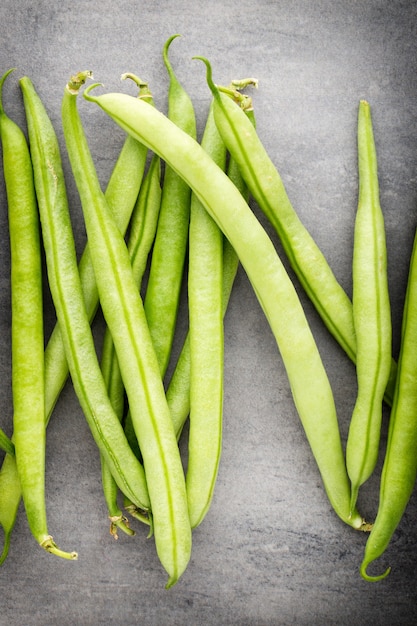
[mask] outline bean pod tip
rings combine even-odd
[[[387,577],[391,571],[391,567],[387,567],[387,568],[382,574],[378,575],[370,575],[366,572],[369,565],[372,561],[368,560],[369,559],[364,559],[360,567],[360,573],[363,579],[369,582],[377,582]]]

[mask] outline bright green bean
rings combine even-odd
[[[149,327],[161,370],[164,377],[169,362],[176,323],[180,293],[187,248],[191,190],[173,169],[166,165],[164,175],[160,214],[144,301],[144,305]],[[172,41],[179,35],[174,35],[166,41],[163,51],[163,59],[169,76],[168,111],[169,118],[192,137],[196,138],[196,123],[192,101],[176,77],[168,57],[168,51]]]
[[[347,523],[355,528],[363,528],[363,520],[357,512],[350,516],[350,487],[347,475],[332,391],[319,353],[294,286],[283,266],[270,239],[241,195],[227,176],[213,161],[199,144],[175,125],[163,114],[125,94],[111,93],[95,96],[90,93],[93,86],[84,91],[84,97],[100,106],[120,126],[159,155],[184,178],[217,223],[234,248],[249,278],[274,334],[288,375],[295,403],[322,476],[328,497],[338,515]]]
[[[154,237],[160,200],[157,196],[155,201],[151,192],[158,194],[159,182],[159,159],[153,157],[148,172],[141,185],[130,222],[129,235],[129,252],[132,264],[141,266],[137,280],[139,285]],[[103,341],[101,360],[101,367],[111,403],[119,420],[123,420],[125,404],[125,392],[116,353],[111,334],[107,327]],[[129,535],[134,534],[127,523],[127,519],[122,513],[118,504],[118,489],[110,470],[102,455],[101,460],[101,470],[103,490],[111,522],[110,533],[117,539],[117,528]],[[140,97],[153,105],[153,97],[146,82],[132,74],[127,73],[122,76],[122,79],[132,78],[139,88]],[[140,511],[141,519],[150,523],[145,513]],[[131,504],[137,510],[136,505]],[[112,211],[114,217],[116,212]]]
[[[85,307],[78,270],[74,242],[59,148],[55,132],[43,105],[28,77],[20,79],[27,119],[31,152],[35,178],[35,185],[40,213],[49,284],[56,311],[73,385],[99,450],[103,453],[121,490],[127,494],[138,506],[148,510],[150,505],[143,468],[130,449],[121,425],[110,403],[98,361],[90,326]]]
[[[39,232],[39,221],[30,153],[25,137],[19,126],[6,115],[2,103],[2,91],[4,80],[12,70],[8,70],[0,80],[0,134],[3,147],[3,167],[7,193],[11,260],[11,316],[13,421],[14,431],[13,439],[18,474],[29,528],[39,545],[49,552],[67,559],[76,559],[78,554],[65,552],[58,547],[48,532],[45,495],[45,470],[46,430],[44,388],[44,350],[42,272],[41,251]]]
[[[191,202],[189,240],[188,293],[190,351],[190,403],[188,453],[186,480],[189,513],[192,529],[200,524],[208,511],[212,500],[220,461],[222,440],[223,394],[223,361],[224,349],[222,296],[223,234],[213,219],[207,212],[197,196],[192,194]],[[215,125],[212,108],[210,108],[201,144],[207,153],[220,168],[224,170],[226,165],[226,150]]]
[[[222,139],[238,164],[251,193],[261,209],[274,227],[280,239],[284,250],[302,286],[329,330],[352,361],[356,363],[356,339],[351,301],[339,283],[321,251],[297,215],[289,199],[278,171],[266,152],[253,125],[240,107],[235,104],[231,98],[224,94],[216,96],[214,114]],[[390,377],[385,397],[391,405],[396,372],[396,363],[392,360]],[[209,86],[217,95],[218,91],[211,80]]]
[[[167,399],[178,440],[190,411],[190,357],[189,334],[187,334],[182,348],[167,388]],[[222,294],[223,316],[227,313],[226,312],[239,264],[239,260],[233,248],[227,239],[223,237],[223,290]],[[246,200],[248,200],[248,191],[235,161],[230,157],[227,172],[228,176]]]
[[[137,203],[133,212],[129,230],[128,249],[134,277],[139,289],[155,235],[161,197],[160,176],[160,159],[154,154],[140,190]],[[104,336],[102,352],[101,366],[111,402],[120,420],[124,417],[125,391],[115,348],[109,328],[107,328]],[[130,528],[126,527],[126,521],[117,505],[117,491],[111,483],[115,483],[110,472],[102,459],[102,476],[104,491],[113,530],[118,526],[128,534],[132,534]],[[143,521],[143,512],[140,517]]]
[[[172,586],[186,569],[191,553],[191,530],[188,513],[184,472],[161,377],[160,369],[151,338],[138,288],[134,278],[126,245],[109,211],[100,187],[77,108],[77,96],[80,85],[85,81],[86,73],[80,72],[65,88],[62,106],[62,117],[64,134],[71,165],[80,196],[103,312],[114,341],[134,427],[142,455],[151,505],[156,549],[160,560],[169,575],[167,587]],[[155,108],[143,103],[150,111]]]
[[[381,575],[371,575],[367,573],[369,565],[384,554],[401,520],[416,483],[417,471],[417,369],[415,348],[417,340],[417,236],[416,234],[412,253],[403,315],[402,330],[397,379],[390,419],[386,452],[381,476],[379,502],[376,518],[366,544],[364,556],[360,569],[362,577],[369,581],[378,581],[387,576],[392,568],[388,567]]]
[[[384,220],[379,199],[379,192],[376,149],[374,141],[370,108],[367,102],[361,101],[359,106],[358,125],[359,197],[355,225],[353,259],[353,315],[357,345],[356,362],[358,389],[357,397],[350,424],[346,449],[346,464],[352,487],[352,508],[355,505],[359,488],[370,476],[374,470],[378,458],[382,413],[382,403],[390,372],[392,348],[391,342],[392,336],[390,306],[387,275],[387,257]]]

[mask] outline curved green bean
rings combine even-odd
[[[152,339],[159,362],[163,378],[169,362],[177,317],[180,292],[187,249],[191,190],[169,165],[165,166],[160,213],[144,302],[144,306]],[[169,118],[192,137],[196,138],[196,123],[192,101],[176,77],[168,56],[168,51],[172,41],[179,35],[174,35],[167,40],[163,49],[163,59],[169,76],[168,113]]]
[[[142,455],[151,506],[156,549],[160,560],[169,575],[167,587],[173,586],[184,571],[191,555],[191,529],[188,513],[184,472],[165,394],[158,362],[151,338],[138,288],[134,278],[126,245],[109,211],[100,187],[77,108],[77,96],[80,85],[85,81],[86,73],[80,72],[65,88],[62,106],[62,117],[64,134],[71,165],[81,200],[103,313],[114,341],[134,427]],[[142,103],[149,111],[155,108]]]
[[[159,159],[153,155],[148,171],[141,184],[129,225],[129,253],[137,282],[140,283],[155,234],[157,216],[159,211],[160,196],[160,168]],[[101,367],[111,403],[120,422],[122,421],[125,405],[125,391],[111,333],[107,327],[103,341],[101,360]],[[101,461],[101,470],[103,490],[111,523],[109,532],[117,539],[117,528],[129,535],[134,534],[118,505],[118,491],[117,486],[109,468],[102,456]],[[153,105],[153,98],[147,83],[131,73],[125,73],[121,79],[132,78],[139,88],[139,97]],[[141,520],[150,521],[144,512],[140,511]],[[109,205],[115,218],[115,213]],[[134,175],[135,181],[138,176]],[[138,143],[130,137],[133,142]]]
[[[150,164],[139,193],[138,199],[132,215],[129,231],[128,250],[134,276],[139,289],[155,235],[156,227],[160,204],[161,191],[160,182],[160,158],[153,154]],[[120,420],[124,417],[125,391],[115,348],[110,330],[107,328],[104,336],[101,362],[101,366],[111,402]],[[118,534],[113,532],[117,526],[128,534],[132,534],[130,528],[126,526],[126,521],[117,504],[117,491],[112,484],[114,480],[103,459],[102,464],[102,477],[105,496],[111,521],[111,532],[116,538]],[[141,512],[141,519],[143,522],[143,516]]]
[[[188,332],[167,388],[166,394],[177,438],[179,438],[190,411],[190,357],[189,334]],[[222,297],[223,317],[226,313],[229,301],[239,264],[239,260],[230,242],[225,238],[223,238],[223,268],[222,272],[223,282]],[[246,200],[247,202],[249,195],[246,184],[245,184],[235,161],[230,157],[227,171],[227,175]]]
[[[200,524],[208,511],[212,499],[220,461],[222,440],[223,394],[223,360],[224,350],[222,297],[223,235],[216,223],[206,210],[197,196],[192,194],[191,203],[189,237],[188,292],[190,356],[190,401],[188,455],[186,482],[189,514],[192,529]],[[210,107],[201,145],[206,152],[223,171],[226,165],[226,150],[215,125],[212,108]]]
[[[352,487],[352,508],[355,504],[360,486],[370,477],[376,465],[379,449],[383,399],[390,372],[392,348],[391,342],[392,336],[390,306],[387,275],[387,257],[384,220],[379,200],[379,192],[376,149],[374,141],[370,108],[367,102],[361,101],[359,105],[358,126],[359,196],[355,226],[353,256],[353,290],[352,305],[357,347],[356,360],[358,391],[349,429],[346,448],[346,464]]]
[[[350,516],[350,487],[347,475],[332,391],[319,353],[295,289],[282,264],[270,239],[239,192],[227,176],[213,161],[199,144],[175,125],[163,114],[125,94],[111,93],[95,96],[91,95],[93,85],[83,92],[86,99],[100,106],[120,126],[159,155],[186,180],[233,246],[249,278],[274,334],[287,372],[296,406],[321,473],[328,497],[338,515],[348,524],[356,528],[363,528],[363,520],[357,512]]]
[[[370,575],[367,571],[370,564],[383,555],[389,544],[393,535],[401,520],[416,483],[417,471],[417,411],[417,369],[415,348],[417,340],[417,234],[413,246],[403,316],[400,352],[398,360],[398,372],[393,404],[390,418],[387,444],[381,477],[379,503],[376,518],[366,544],[364,556],[360,569],[363,579],[374,582],[384,578],[390,573],[390,566],[381,575]]]

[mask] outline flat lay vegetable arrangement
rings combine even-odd
[[[215,84],[208,59],[195,57],[205,71],[211,101],[204,133],[199,144],[192,101],[178,80],[167,55],[176,34],[164,44],[163,57],[169,79],[167,116],[158,111],[147,83],[132,73],[122,75],[137,86],[138,96],[106,92],[86,70],[71,77],[64,89],[61,114],[65,146],[81,202],[88,242],[78,264],[58,140],[45,107],[29,77],[19,78],[27,124],[27,136],[8,116],[2,105],[3,84],[12,71],[7,69],[0,81],[0,130],[8,208],[11,257],[13,435],[0,431],[0,446],[5,452],[0,474],[0,523],[5,537],[0,562],[4,563],[22,497],[31,533],[44,549],[66,559],[77,559],[77,552],[61,550],[49,534],[45,502],[45,429],[69,374],[101,459],[103,493],[109,515],[111,533],[116,539],[119,531],[133,536],[129,516],[146,524],[168,578],[167,588],[175,584],[187,567],[191,555],[193,530],[203,522],[213,497],[221,455],[223,408],[223,321],[239,262],[247,275],[276,340],[295,405],[330,502],[337,516],[353,529],[368,533],[363,559],[357,566],[364,580],[377,581],[390,572],[370,574],[371,564],[383,554],[402,519],[417,476],[417,363],[414,346],[417,341],[417,254],[412,252],[398,363],[393,360],[384,219],[379,200],[377,160],[369,102],[359,101],[357,136],[359,184],[352,267],[353,293],[351,301],[293,207],[278,172],[258,137],[251,97],[246,92],[257,85],[256,78],[238,79],[223,87]],[[357,397],[344,450],[331,385],[295,287],[273,243],[247,202],[255,201],[276,232],[295,275],[327,327],[357,369]],[[101,188],[78,108],[80,93],[98,116],[105,113],[127,134],[106,189]],[[364,520],[357,508],[358,491],[375,471],[379,453],[383,401],[391,407],[388,440],[380,482],[379,508],[375,520]],[[188,334],[169,380],[167,376],[184,277],[188,287]],[[41,252],[58,321],[44,349]],[[100,357],[90,327],[100,306],[107,326]],[[181,458],[178,442],[188,418],[187,460]]]

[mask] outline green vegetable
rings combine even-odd
[[[186,480],[188,503],[191,524],[193,528],[201,523],[209,509],[213,494],[221,455],[223,404],[223,358],[224,350],[222,293],[223,281],[222,277],[223,261],[223,235],[214,220],[207,212],[196,194],[192,194],[189,240],[188,300],[189,306],[190,374],[190,401],[188,457]],[[226,149],[218,133],[211,108],[210,109],[201,145],[213,161],[224,171],[226,165]]]
[[[347,469],[352,485],[352,509],[355,505],[359,488],[370,476],[375,468],[378,456],[382,415],[382,406],[384,394],[390,374],[392,347],[391,317],[387,275],[387,257],[384,220],[379,201],[379,193],[376,148],[374,141],[370,108],[367,102],[361,101],[359,106],[358,127],[359,187],[359,198],[355,226],[353,257],[353,315],[357,345],[356,362],[358,393],[350,424],[346,450]]]
[[[140,288],[148,257],[154,240],[160,204],[161,191],[160,184],[160,158],[154,155],[151,160],[149,169],[144,179],[132,217],[129,230],[128,249],[133,272],[138,288]],[[124,401],[125,391],[115,348],[109,328],[107,328],[104,336],[102,353],[101,366],[111,401],[120,420],[124,417]],[[103,462],[102,467],[103,485],[110,516],[112,533],[118,527],[131,535],[130,527],[126,527],[126,521],[117,504],[117,490],[107,467]],[[140,520],[149,524],[149,519],[141,511]],[[130,502],[129,506],[133,506]]]
[[[112,335],[129,404],[130,412],[143,459],[151,507],[156,548],[159,558],[169,575],[167,587],[172,586],[184,572],[191,554],[191,531],[187,506],[184,473],[157,359],[151,338],[138,288],[133,275],[128,253],[124,240],[111,215],[100,187],[77,108],[77,94],[88,73],[82,72],[70,80],[64,92],[62,107],[62,117],[64,134],[71,165],[80,195],[101,304],[105,319]],[[153,106],[140,102],[148,110],[154,110]],[[138,503],[126,493],[133,503]]]
[[[155,235],[156,226],[160,203],[160,163],[158,157],[153,156],[147,173],[143,180],[133,212],[129,226],[129,239],[128,246],[131,263],[133,268],[136,282],[140,286],[146,263]],[[125,391],[115,348],[110,330],[107,328],[104,336],[101,359],[101,368],[110,399],[119,421],[123,420],[125,405]],[[134,534],[118,505],[119,490],[108,466],[102,456],[101,463],[103,491],[107,505],[110,521],[110,533],[117,539],[117,528],[129,535]],[[146,83],[136,76],[129,74],[124,74],[122,79],[131,78],[135,81],[139,88],[140,97],[153,104],[152,95]],[[149,524],[150,520],[142,510],[140,516],[141,521]],[[123,189],[118,191],[123,195]],[[137,510],[133,503],[129,503]]]
[[[389,567],[381,575],[371,575],[366,572],[372,562],[383,555],[388,546],[393,535],[400,522],[416,483],[417,469],[417,366],[415,349],[417,338],[417,235],[414,242],[411,260],[403,315],[401,343],[398,364],[398,373],[390,419],[387,445],[381,477],[379,503],[376,518],[366,544],[364,556],[360,569],[362,577],[369,581],[379,581],[390,573]]]
[[[169,362],[175,329],[187,250],[191,192],[189,187],[167,163],[165,168],[160,212],[144,302],[145,312],[163,378]],[[183,130],[195,138],[196,134],[196,124],[193,106],[191,100],[177,78],[168,57],[168,51],[172,41],[179,35],[174,35],[167,40],[163,49],[163,59],[169,76],[168,117]]]

